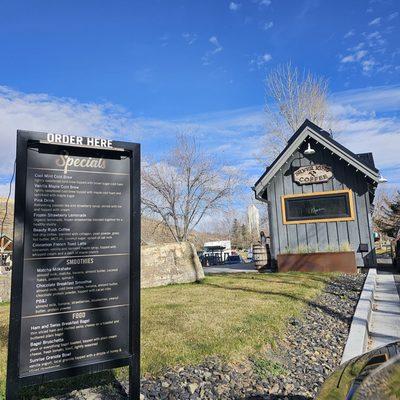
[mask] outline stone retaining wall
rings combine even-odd
[[[141,269],[141,287],[146,288],[178,283],[186,283],[198,281],[204,278],[204,273],[195,248],[193,244],[188,243],[174,243],[161,245],[147,246],[142,246],[141,251],[142,262]],[[0,275],[0,302],[6,301],[10,301],[11,274],[6,275]]]
[[[9,301],[10,301],[11,281],[11,274],[9,273],[10,274],[0,275],[0,302]]]
[[[186,283],[198,281],[204,278],[204,273],[195,248],[193,244],[187,242],[183,243],[174,243],[162,245],[148,246],[143,246],[141,255],[142,259],[141,272],[141,285],[143,288],[160,286],[178,283]]]

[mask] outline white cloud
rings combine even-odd
[[[209,38],[209,42],[215,47],[211,50],[206,52],[206,54],[202,57],[202,61],[203,65],[209,65],[211,62],[211,57],[216,54],[222,51],[224,49],[223,48],[218,39],[216,36],[212,36]]]
[[[361,61],[362,69],[365,73],[367,73],[371,72],[376,65],[377,65],[376,61],[372,58],[366,60]]]
[[[367,76],[385,75],[389,78],[399,71],[398,64],[394,58],[393,49],[397,49],[397,39],[394,25],[387,22],[393,20],[399,16],[399,12],[395,11],[384,17],[380,16],[370,19],[368,26],[376,29],[369,29],[363,32],[358,33],[352,29],[344,35],[344,39],[352,36],[359,41],[359,45],[347,49],[350,54],[339,55],[339,59],[342,64],[338,67],[338,71],[343,72],[343,71],[360,72]],[[368,51],[368,53],[361,57],[355,53],[362,50]],[[346,63],[354,63],[346,66]]]
[[[354,62],[360,61],[362,58],[366,56],[367,52],[366,50],[360,50],[348,55],[341,58],[341,63],[345,63]]]
[[[270,6],[272,1],[270,0],[259,0],[259,5],[264,6]]]
[[[265,63],[270,61],[271,59],[272,61],[272,57],[269,53],[265,53],[262,57],[262,61]]]
[[[377,69],[377,71],[382,72],[386,72],[396,68],[397,67],[392,64],[384,64],[380,66]]]
[[[363,32],[364,41],[359,42],[356,46],[347,49],[350,53],[344,56],[340,55],[340,60],[341,64],[347,64],[352,63],[356,64],[364,75],[370,76],[374,73],[379,72],[383,73],[395,69],[390,61],[392,60],[385,59],[384,55],[386,51],[385,45],[386,41],[382,36],[382,35],[378,30],[370,33]],[[340,69],[344,71],[344,68]]]
[[[400,106],[400,85],[396,86],[377,87],[339,92],[330,97],[330,106],[335,118],[334,132],[335,138],[356,153],[367,152],[373,152],[377,166],[393,185],[400,187],[400,159],[397,154],[400,147],[400,117],[396,115]],[[263,142],[259,139],[265,136],[265,116],[261,106],[257,107],[209,114],[199,118],[195,116],[191,120],[196,120],[198,131],[204,132],[204,140],[207,141],[211,137],[211,147],[225,156],[232,156],[234,160],[231,164],[237,166],[243,174],[253,177],[261,174],[263,167],[258,158],[253,155],[258,154]],[[246,151],[242,152],[243,143],[246,143]],[[206,132],[216,132],[212,137]]]
[[[375,31],[369,34],[364,34],[364,35],[367,40],[367,44],[371,47],[375,47],[382,46],[384,43],[385,45],[385,39],[383,39],[381,34],[379,31]]]
[[[386,51],[386,39],[382,37],[382,34],[378,31],[374,31],[374,32],[367,34],[368,33],[363,33],[365,40],[366,44],[372,52],[381,54],[380,55],[381,60],[382,58],[382,53],[383,55]]]
[[[229,8],[232,11],[236,11],[240,9],[241,5],[240,3],[236,3],[232,1],[231,3],[230,1]]]
[[[331,96],[335,104],[341,104],[345,106],[355,106],[360,110],[371,112],[385,112],[390,113],[399,111],[400,105],[400,85],[393,85],[391,86],[382,86],[360,89],[349,90],[335,93]]]
[[[274,25],[273,21],[268,21],[263,24],[263,29],[266,30],[267,30],[273,27]]]
[[[348,31],[344,36],[345,39],[351,37],[355,35],[355,31],[356,30],[352,29]]]
[[[365,47],[365,43],[363,42],[358,43],[355,47],[349,48],[347,49],[351,52],[354,52],[359,50]]]
[[[369,22],[369,26],[372,26],[379,25],[381,21],[381,17],[378,17],[374,19]]]
[[[213,36],[209,38],[209,42],[215,46],[214,53],[216,53],[223,50],[221,49],[223,49],[219,42],[217,37],[215,36]]]
[[[195,133],[204,149],[222,158],[227,166],[234,166],[240,170],[245,181],[261,174],[263,166],[257,156],[265,136],[265,116],[262,106],[195,115],[173,120],[135,118],[124,109],[110,104],[82,103],[72,99],[57,98],[44,94],[27,94],[0,86],[0,135],[2,142],[0,149],[0,193],[5,194],[8,189],[7,182],[11,174],[15,153],[15,131],[21,129],[91,136],[97,136],[142,142],[144,155],[154,154],[155,159],[163,151],[171,145],[176,134],[183,130],[189,130]],[[400,147],[400,118],[397,113],[400,107],[400,85],[394,85],[347,91],[336,93],[330,97],[331,109],[335,116],[336,126],[334,130],[335,138],[355,152],[374,152],[377,167],[383,169],[382,174],[388,177],[393,184],[400,182],[400,159],[398,155]],[[268,59],[268,52],[261,58]]]
[[[400,149],[400,121],[395,118],[347,118],[344,116],[339,122],[337,131],[338,136],[335,138],[356,153],[367,152],[373,152],[377,167],[383,169],[400,169],[400,161],[396,149]]]
[[[373,32],[369,34],[365,35],[366,38],[370,40],[374,39],[378,39],[382,36],[381,35],[378,31],[374,31],[376,32]]]
[[[0,149],[0,180],[11,173],[15,156],[15,142],[17,129],[88,136],[108,137],[112,139],[125,138],[132,141],[139,140],[138,126],[130,114],[124,109],[111,104],[81,103],[75,100],[53,97],[46,94],[28,94],[16,91],[4,86],[0,86],[0,135],[2,142]]]
[[[182,34],[182,38],[185,40],[188,45],[192,45],[197,40],[198,36],[197,34],[193,33],[186,32]]]
[[[400,188],[400,159],[397,152],[400,147],[400,119],[397,113],[399,108],[400,86],[373,87],[365,89],[351,90],[337,93],[331,97],[331,109],[335,115],[336,126],[334,130],[335,138],[355,153],[368,152],[373,152],[377,167],[382,170],[382,174],[388,177],[393,184]]]
[[[250,65],[250,70],[254,72],[255,68],[259,69],[267,63],[272,60],[272,58],[271,54],[267,53],[262,54],[264,55],[259,55],[252,58],[251,58],[249,63]]]

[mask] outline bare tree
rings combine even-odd
[[[177,135],[176,145],[166,156],[162,161],[155,163],[149,163],[143,166],[142,175],[142,200],[144,211],[160,218],[167,227],[177,242],[187,241],[189,233],[197,226],[204,217],[223,207],[231,195],[235,185],[235,176],[229,169],[221,168],[211,156],[207,156],[200,148],[194,137],[185,134]]]
[[[238,213],[237,208],[229,206],[218,212],[213,214],[213,218],[208,225],[208,231],[220,239],[218,240],[231,240],[231,226],[232,222],[236,217]],[[235,191],[235,198],[236,196],[236,189]]]
[[[325,128],[328,121],[328,104],[327,99],[328,87],[328,83],[326,79],[314,75],[309,71],[301,71],[289,63],[284,65],[279,66],[268,74],[266,80],[266,90],[267,104],[266,108],[267,118],[267,126],[266,147],[267,155],[273,158],[282,150],[291,136],[307,118],[316,124]]]
[[[379,188],[375,197],[372,217],[374,230],[386,237],[391,236],[390,233],[393,232],[397,235],[400,225],[400,192],[395,189]]]

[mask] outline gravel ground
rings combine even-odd
[[[341,275],[330,282],[322,295],[309,305],[301,319],[290,320],[291,327],[286,337],[273,348],[265,350],[255,357],[236,364],[227,364],[216,358],[210,358],[199,365],[180,368],[171,368],[158,377],[145,376],[142,380],[141,398],[146,400],[155,399],[181,400],[208,399],[244,399],[251,400],[277,399],[300,400],[313,399],[327,375],[338,366],[346,340],[351,320],[365,276],[360,275]],[[112,394],[104,390],[100,392],[95,388],[76,391],[67,396],[61,396],[56,399],[90,400],[123,399],[122,388],[116,386]]]

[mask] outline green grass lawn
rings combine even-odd
[[[157,373],[167,366],[185,365],[201,362],[206,356],[217,355],[229,361],[235,361],[255,354],[265,346],[274,346],[279,338],[283,337],[289,317],[300,315],[303,308],[319,294],[332,275],[311,273],[286,273],[284,274],[244,274],[208,276],[200,283],[186,284],[147,289],[142,290],[142,373]],[[0,306],[0,399],[5,387],[7,340],[7,329],[9,306]]]
[[[8,330],[9,309],[9,305],[6,303],[0,303],[0,400],[4,395],[5,391],[6,377],[7,350]]]

